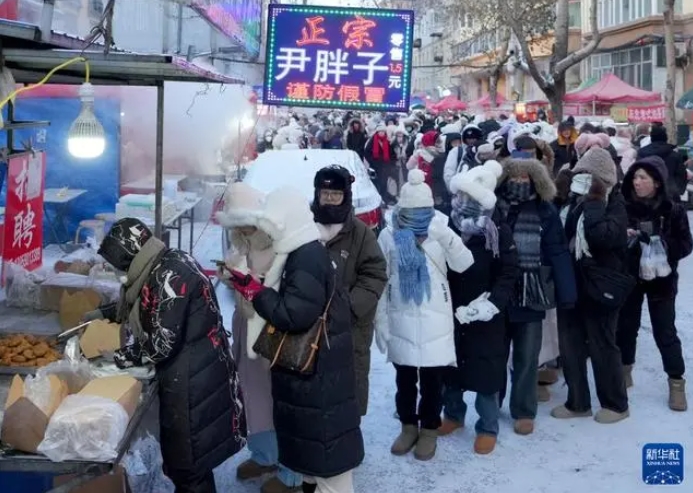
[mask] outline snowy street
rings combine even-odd
[[[434,492],[439,493],[635,493],[651,491],[653,487],[642,483],[642,446],[648,443],[681,443],[685,449],[693,445],[693,422],[689,413],[675,413],[667,408],[667,382],[652,335],[648,316],[644,314],[634,375],[635,385],[629,392],[631,418],[614,425],[601,425],[590,419],[560,421],[548,416],[552,408],[564,402],[567,391],[562,379],[551,388],[552,402],[540,404],[535,433],[527,437],[514,435],[507,405],[502,410],[501,429],[497,448],[489,457],[473,454],[475,412],[471,393],[464,399],[470,404],[465,429],[439,440],[435,458],[429,462],[418,462],[411,454],[403,458],[391,455],[389,449],[400,428],[399,422],[393,418],[395,388],[394,371],[373,345],[369,412],[362,425],[366,449],[365,462],[354,472],[355,490],[360,493]],[[692,365],[693,343],[693,261],[689,258],[680,265],[680,292],[677,300],[678,326],[688,366]],[[262,481],[237,482],[234,468],[249,456],[245,449],[215,471],[219,491],[258,493]],[[217,228],[210,228],[201,242],[196,257],[202,262],[215,251]],[[693,464],[687,459],[683,486],[669,486],[668,491],[691,491],[690,483],[693,479]],[[224,306],[226,324],[230,322],[233,308],[228,291],[222,285],[217,292]],[[593,410],[598,410],[598,402],[592,385]]]

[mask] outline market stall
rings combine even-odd
[[[4,312],[0,326],[0,400],[5,403],[0,454],[0,478],[7,472],[32,472],[50,475],[71,475],[67,484],[51,483],[51,491],[64,492],[103,474],[115,471],[158,391],[152,368],[139,369],[133,373],[120,373],[100,356],[120,345],[121,340],[104,348],[102,326],[96,349],[83,344],[92,326],[81,326],[73,337],[63,341],[57,334],[79,325],[85,313],[104,303],[117,301],[120,290],[119,280],[95,255],[89,245],[59,252],[56,257],[44,258],[40,230],[33,229],[25,235],[28,252],[17,252],[10,262],[4,263],[3,278],[8,283],[0,294]],[[164,81],[211,82],[233,84],[241,81],[201,69],[179,57],[168,55],[140,55],[129,53],[13,48],[2,50],[0,57],[18,84],[52,83],[69,84],[137,85],[157,87],[156,154],[152,190],[140,196],[146,199],[119,201],[111,216],[135,215],[150,223],[160,238],[167,229],[177,230],[180,246],[183,220],[194,221],[194,209],[200,199],[175,189],[166,197],[163,164]],[[49,233],[61,238],[62,245],[70,238],[64,219],[73,203],[89,192],[79,188],[50,189],[41,178],[30,194],[13,192],[11,197],[22,196],[21,208],[29,205],[33,218],[48,209],[55,209]],[[47,152],[39,149],[17,149],[12,126],[6,126],[10,161],[16,159],[15,170],[36,169],[39,177],[45,173]],[[56,437],[89,437],[92,432],[97,439],[109,438],[110,454],[100,456],[85,444],[82,449]],[[49,384],[52,406],[46,407],[32,398],[30,388],[38,381]],[[85,407],[77,405],[84,396],[101,399],[102,406],[95,406],[91,415],[77,419],[69,414]],[[80,386],[69,386],[57,368],[74,372],[85,377]],[[109,408],[126,409],[117,424],[111,421],[112,415],[102,411]],[[23,429],[34,430],[30,442],[12,432]],[[70,387],[56,397],[52,394],[54,385]],[[40,425],[22,420],[37,416],[42,420]],[[46,444],[61,443],[60,454]],[[16,235],[17,213],[12,213],[13,231]],[[118,395],[103,390],[121,388]],[[103,383],[107,378],[119,378],[117,386],[113,380]],[[107,219],[94,218],[103,226]],[[46,436],[36,436],[37,428]],[[190,250],[194,234],[191,227]]]
[[[564,96],[564,102],[573,109],[569,113],[564,106],[564,111],[569,114],[582,116],[589,113],[593,115],[606,116],[610,115],[610,110],[613,105],[620,104],[633,104],[656,103],[661,101],[661,93],[647,91],[631,86],[612,74],[607,74],[599,81],[592,84],[581,90],[568,93]]]

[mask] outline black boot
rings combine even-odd
[[[302,492],[305,493],[315,493],[315,492],[317,488],[317,484],[312,484],[304,482],[302,484]]]

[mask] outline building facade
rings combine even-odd
[[[609,72],[614,74],[629,84],[646,90],[663,92],[666,81],[666,62],[664,40],[663,0],[599,0],[598,23],[602,39],[598,50],[582,64],[582,79],[599,79]],[[678,97],[693,85],[693,71],[691,67],[693,48],[693,0],[677,0],[675,4],[675,23],[674,27],[677,52],[677,70],[676,91]],[[583,24],[586,40],[590,40],[589,27]],[[583,6],[583,19],[587,18],[587,6]]]

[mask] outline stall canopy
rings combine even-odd
[[[685,110],[693,110],[693,88],[685,93],[681,98],[676,104],[677,108]]]
[[[438,111],[462,111],[466,109],[467,105],[456,97],[451,95],[445,97],[434,105],[434,108]]]
[[[491,98],[490,94],[486,94],[486,95],[479,99],[475,101],[469,103],[469,107],[475,107],[482,108],[486,109],[491,108]],[[509,101],[504,97],[501,94],[497,93],[496,98],[496,106],[501,106]]]
[[[75,57],[82,56],[89,60],[91,75],[91,83],[98,85],[118,85],[155,86],[162,81],[201,82],[213,82],[229,84],[242,84],[243,80],[222,75],[189,62],[184,58],[173,55],[161,54],[149,55],[124,52],[113,52],[106,54],[101,52],[65,50],[4,49],[3,53],[6,65],[11,69],[17,83],[35,83],[42,79],[46,73],[59,64]],[[84,82],[85,66],[79,63],[67,67],[54,75],[49,81],[53,84],[78,84]]]
[[[657,102],[661,101],[661,97],[660,93],[647,91],[634,87],[626,83],[613,74],[607,74],[598,82],[582,90],[566,94],[564,98],[564,102],[581,104],[594,103],[632,103]]]

